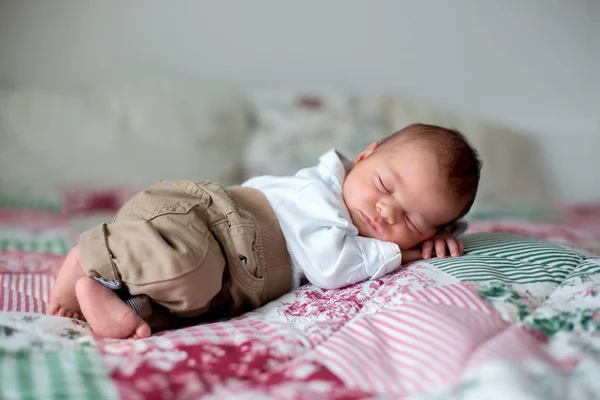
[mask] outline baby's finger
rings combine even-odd
[[[463,255],[464,253],[464,245],[463,241],[459,239],[460,240],[456,240],[458,241],[459,249],[459,255]]]
[[[445,258],[446,254],[446,243],[445,239],[439,238],[435,240],[435,246],[436,254],[438,258]]]
[[[456,239],[454,238],[448,238],[446,242],[449,251],[451,256],[454,257],[458,257],[459,255],[459,246]]]
[[[422,258],[426,260],[431,258],[432,256],[433,246],[434,244],[432,240],[428,240],[422,243]]]

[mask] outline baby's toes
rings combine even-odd
[[[74,312],[72,318],[75,319],[82,321],[86,321],[85,320],[82,314],[78,312]]]
[[[53,304],[51,303],[48,308],[47,310],[47,314],[50,315],[57,315],[58,309],[59,311],[59,307],[57,304]]]

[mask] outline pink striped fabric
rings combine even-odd
[[[558,368],[563,368],[554,358],[549,356],[547,352],[540,346],[540,342],[529,332],[518,326],[510,326],[509,328],[501,332],[496,336],[482,345],[472,356],[468,362],[467,369],[471,370],[479,367],[486,362],[501,359],[521,360],[526,359],[536,359],[552,365]]]
[[[510,324],[503,320],[474,292],[465,283],[433,287],[404,295],[405,301],[392,308],[385,308],[374,314],[357,316],[316,350],[323,358],[324,363],[347,384],[359,390],[379,392],[391,396],[403,396],[446,386],[460,377],[467,367],[475,367],[485,360],[507,358],[545,358],[544,353],[533,337],[514,328],[505,332]]]
[[[11,311],[41,313],[45,313],[54,277],[64,259],[63,255],[34,251],[29,251],[14,249],[0,249],[0,311]],[[64,234],[66,238],[71,230],[66,215],[31,209],[9,208],[11,209],[0,209],[0,226],[9,228],[13,227],[41,234],[51,231],[57,238]]]
[[[65,256],[43,253],[30,253],[22,251],[14,251],[0,250],[0,311],[12,311],[45,313],[50,291],[54,281],[54,276]]]
[[[1,290],[0,301],[0,311],[17,311],[39,313],[45,313],[51,287],[55,279],[47,274],[10,274],[0,273],[0,286]]]

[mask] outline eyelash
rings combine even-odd
[[[383,183],[381,179],[382,178],[378,176],[378,180],[380,185],[382,189],[381,191],[386,194],[391,194],[391,193],[386,187]]]
[[[419,233],[421,233],[407,216],[404,217],[406,223],[409,227],[409,229],[410,229]],[[378,176],[379,185],[380,185],[382,189],[378,189],[382,192],[386,194],[390,195],[391,193],[386,187],[381,179],[382,178]]]
[[[416,232],[420,233],[419,229],[416,228],[416,227],[408,217],[408,216],[405,215],[404,220],[405,218],[405,221],[409,227],[409,229],[416,231]]]

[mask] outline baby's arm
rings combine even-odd
[[[402,265],[405,265],[414,261],[417,261],[423,259],[422,250],[420,246],[414,248],[402,250]]]

